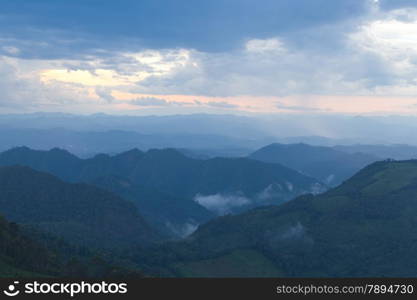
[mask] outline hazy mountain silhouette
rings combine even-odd
[[[82,157],[90,157],[98,153],[118,153],[134,148],[138,148],[146,150],[153,148],[181,148],[194,149],[203,153],[216,154],[236,155],[246,154],[266,143],[262,141],[211,134],[174,133],[170,134],[157,133],[151,134],[143,134],[135,131],[117,130],[85,131],[75,131],[62,128],[40,129],[12,128],[2,127],[0,131],[2,142],[0,146],[0,151],[4,151],[11,148],[21,146],[26,146],[34,149],[47,150],[56,147],[64,149]]]
[[[360,152],[380,157],[382,159],[390,159],[388,158],[402,160],[413,159],[417,158],[417,147],[409,145],[402,144],[384,145],[375,145],[357,144],[352,145],[340,145],[333,147],[334,149],[345,152],[350,153],[356,153]]]
[[[51,173],[67,181],[96,183],[117,193],[122,196],[127,197],[140,207],[146,209],[146,201],[155,203],[161,200],[161,194],[169,194],[177,211],[189,212],[189,215],[181,217],[187,221],[174,226],[186,226],[203,222],[211,215],[243,211],[250,208],[262,205],[282,203],[300,194],[311,192],[319,192],[325,189],[324,185],[312,178],[278,164],[271,164],[245,158],[217,158],[205,160],[192,159],[173,149],[142,151],[135,149],[113,156],[102,154],[90,159],[80,159],[66,151],[55,148],[49,151],[37,151],[24,147],[9,150],[0,154],[0,165],[25,165],[38,170]],[[160,210],[154,210],[157,205],[151,204],[155,208],[146,211],[148,218],[159,219],[163,216],[171,213],[172,206],[160,205]],[[96,179],[115,176],[132,183],[125,187],[121,185],[117,188],[113,185],[100,184]],[[172,219],[159,220],[165,222],[167,227],[172,220]],[[151,190],[145,193],[137,191],[145,188]],[[153,198],[152,190],[158,190]],[[181,202],[173,199],[186,199]]]
[[[379,160],[377,157],[370,154],[356,153],[348,153],[336,150],[329,147],[315,146],[299,143],[301,144],[271,144],[256,151],[248,157],[266,162],[282,164],[306,174],[326,183],[332,186],[336,186],[370,163]]]

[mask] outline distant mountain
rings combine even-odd
[[[258,120],[251,117],[228,114],[194,114],[172,115],[152,115],[144,116],[98,114],[88,115],[80,115],[60,113],[40,113],[20,114],[0,114],[0,127],[4,129],[28,129],[28,125],[32,129],[65,129],[70,131],[83,132],[111,131],[115,130],[122,131],[139,132],[144,135],[156,135],[171,136],[176,135],[213,136],[233,137],[240,139],[245,139],[249,136],[257,137],[261,138],[265,137],[265,133]]]
[[[380,157],[382,159],[389,159],[387,158],[402,160],[414,159],[417,158],[417,147],[409,145],[404,144],[382,145],[374,145],[357,144],[353,145],[340,145],[333,147],[335,150],[342,151],[348,153],[357,153],[359,152]]]
[[[198,224],[207,220],[207,216],[215,214],[236,213],[256,206],[282,203],[300,194],[312,192],[316,193],[324,190],[325,186],[318,181],[281,165],[265,163],[245,158],[216,158],[205,160],[192,159],[173,149],[141,151],[136,149],[113,156],[105,155],[98,155],[90,159],[79,159],[66,151],[58,149],[53,149],[49,151],[36,151],[23,147],[0,153],[0,165],[12,165],[19,164],[29,166],[38,170],[51,173],[67,181],[97,183],[97,179],[114,176],[131,182],[123,189],[123,184],[116,188],[114,185],[98,184],[117,193],[123,197],[127,196],[142,209],[146,207],[143,203],[161,202],[161,194],[153,196],[153,189],[163,194],[169,195],[178,211],[189,212],[187,222],[175,226],[187,226],[191,224]],[[161,209],[147,210],[148,217],[157,219],[170,213],[172,206],[148,204]],[[151,190],[145,193],[137,191],[144,188]],[[168,218],[164,221],[169,225],[173,218]],[[173,199],[185,199],[180,202]]]
[[[75,131],[61,128],[43,129],[9,128],[3,126],[0,130],[0,135],[2,139],[0,146],[0,151],[4,151],[11,148],[21,146],[26,146],[35,149],[44,150],[48,150],[54,147],[58,147],[80,156],[85,157],[91,157],[98,153],[118,153],[134,148],[138,148],[146,150],[153,148],[187,148],[190,152],[194,149],[198,152],[213,154],[218,154],[230,156],[238,155],[242,153],[248,153],[264,144],[265,143],[261,141],[210,134],[173,133],[169,134],[157,133],[149,134],[145,134],[134,131],[118,130],[84,131]]]
[[[308,144],[314,146],[329,146],[327,147],[338,145],[348,145],[353,144],[359,142],[355,139],[343,139],[331,138],[320,136],[289,136],[291,137],[278,138],[278,142],[284,144],[297,144],[301,143]]]
[[[111,115],[105,114],[81,115],[39,112],[27,114],[0,114],[0,129],[35,129],[48,130],[61,129],[78,132],[93,132],[120,131],[137,132],[143,135],[156,135],[160,141],[163,136],[172,136],[175,143],[175,136],[190,136],[181,141],[177,138],[181,145],[166,144],[162,147],[191,147],[183,142],[197,142],[192,148],[212,148],[201,145],[214,145],[224,147],[220,144],[221,140],[209,140],[205,144],[202,136],[214,136],[229,137],[236,140],[244,140],[257,143],[252,147],[240,143],[234,145],[229,143],[229,146],[255,149],[273,142],[293,143],[298,142],[320,145],[331,145],[359,143],[377,144],[394,143],[401,143],[414,144],[415,133],[417,126],[417,118],[408,116],[353,116],[326,114],[303,114],[302,118],[297,114],[274,114],[258,116],[253,115],[211,114],[155,115],[142,116],[132,115]],[[59,146],[79,155],[74,148],[67,148],[59,143],[54,143],[43,149]],[[38,148],[25,142],[14,144],[9,147],[23,145]],[[108,139],[109,147],[117,147],[118,143]],[[56,142],[60,142],[62,138],[55,133]],[[128,148],[138,147],[147,150],[139,144]],[[162,146],[153,145],[149,148],[161,148]],[[124,151],[129,148],[116,150],[116,152]],[[109,152],[101,148],[99,152]]]
[[[72,184],[66,183],[51,175],[33,170],[27,167],[13,166],[0,168],[0,211],[8,220],[18,223],[33,226],[43,231],[65,239],[74,244],[83,245],[95,248],[103,248],[112,249],[135,245],[146,246],[159,238],[138,213],[136,207],[129,202],[111,193],[99,188],[85,184]],[[56,155],[54,151],[51,156],[53,162],[56,162]]]
[[[314,146],[302,144],[271,144],[256,151],[249,156],[250,158],[271,163],[279,163],[313,177],[332,186],[336,186],[351,176],[359,170],[368,164],[378,160],[379,158],[370,154],[356,153],[348,153],[336,150],[330,147]]]
[[[415,277],[417,268],[415,256],[417,249],[417,229],[416,225],[417,207],[417,160],[411,161],[382,161],[371,164],[338,187],[320,195],[303,195],[280,206],[259,208],[239,215],[220,217],[203,225],[183,242],[174,243],[167,247],[152,250],[152,253],[158,253],[160,262],[176,276],[201,276],[214,277],[241,276],[350,277]],[[144,261],[156,258],[142,254],[138,256]]]
[[[227,147],[229,148],[205,149],[195,149],[175,148],[180,152],[186,156],[196,159],[208,159],[218,157],[245,157],[253,151],[253,150],[246,148],[241,148]]]

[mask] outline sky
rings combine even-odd
[[[417,1],[409,0],[193,0],[121,0],[117,1],[83,0],[0,0],[0,113],[38,112],[145,114],[220,113],[255,114],[288,113],[292,114],[417,115]]]

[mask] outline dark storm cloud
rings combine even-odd
[[[0,3],[0,36],[7,39],[19,41],[20,56],[57,58],[85,54],[98,54],[105,55],[105,51],[97,53],[97,49],[116,50],[148,48],[192,48],[202,51],[228,51],[236,47],[249,38],[266,38],[279,35],[284,35],[297,30],[330,24],[366,14],[368,1],[348,0],[333,1],[323,0],[264,0],[260,1],[250,0],[143,0],[139,1],[127,0],[117,1],[83,0],[64,1],[50,0],[5,0]],[[28,41],[37,41],[29,44]]]

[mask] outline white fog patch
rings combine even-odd
[[[194,201],[195,201],[207,209],[216,213],[219,215],[224,215],[230,212],[235,208],[245,205],[250,204],[251,200],[241,195],[223,195],[218,193],[218,194],[203,196],[205,195],[198,194],[194,197]]]
[[[279,228],[271,229],[265,232],[264,237],[267,244],[272,248],[278,249],[283,246],[295,243],[299,246],[310,246],[314,244],[314,241],[312,237],[310,237],[306,229],[303,224],[298,221],[294,224],[287,224],[286,226]],[[303,243],[299,245],[298,243]]]
[[[193,232],[197,230],[198,226],[199,225],[191,223],[187,223],[183,225],[182,232],[182,237],[184,237],[188,236],[193,233]]]
[[[310,190],[309,192],[315,195],[318,194],[322,193],[322,192],[326,191],[326,187],[321,184],[317,182],[315,183],[310,186]]]
[[[289,191],[293,191],[294,188],[292,183],[288,182],[284,183],[286,184],[287,188]]]
[[[190,222],[182,224],[174,224],[170,222],[166,222],[165,225],[167,228],[177,236],[181,238],[184,238],[190,235],[195,231],[196,231],[199,225],[200,224],[198,224],[194,222]]]
[[[329,184],[333,181],[334,181],[335,176],[334,174],[330,174],[330,175],[326,177],[325,182],[325,183]]]
[[[305,233],[305,229],[303,225],[299,222],[298,221],[296,225],[292,226],[281,235],[281,239],[299,239],[304,237]]]
[[[286,193],[282,185],[278,183],[272,183],[262,190],[254,197],[254,201],[259,203],[260,204],[264,203],[262,202],[267,202],[274,199],[280,199],[284,197],[285,198]],[[289,189],[288,185],[287,188]]]
[[[271,184],[269,185],[257,195],[257,198],[261,201],[269,200],[269,199],[273,198],[276,193],[274,188],[274,184]],[[280,185],[277,186],[281,187]]]

